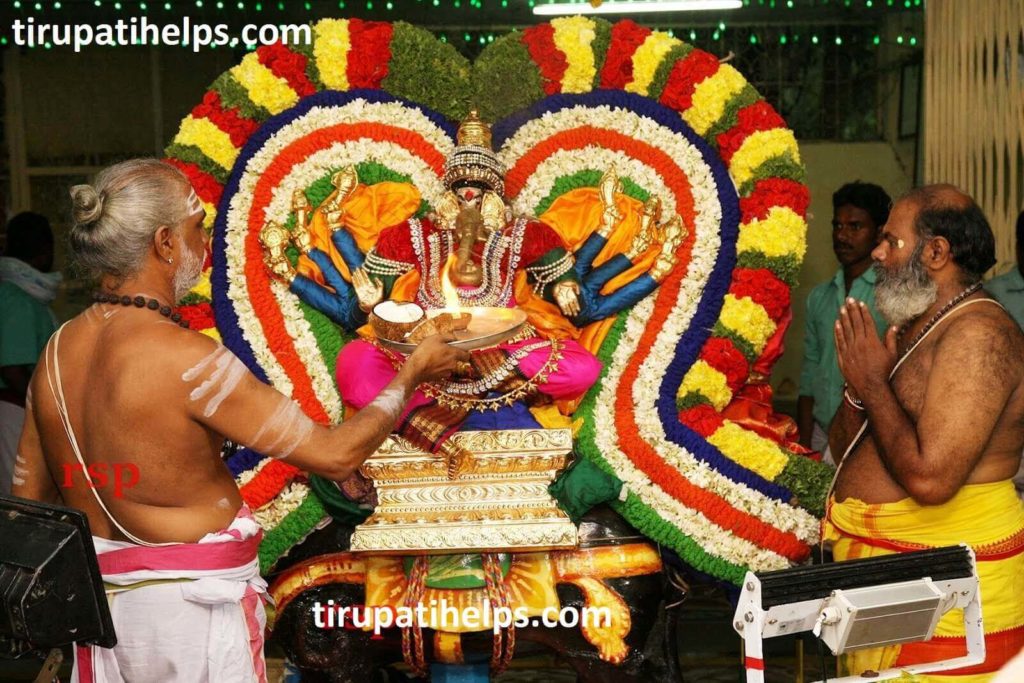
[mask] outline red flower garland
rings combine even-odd
[[[601,73],[600,88],[621,89],[633,80],[633,55],[653,31],[630,20],[624,20],[613,25],[607,55]]]
[[[738,113],[737,124],[729,130],[717,136],[717,142],[722,160],[727,164],[731,163],[732,156],[752,133],[780,128],[785,128],[785,122],[772,106],[763,100],[761,100],[741,109]]]
[[[680,422],[702,437],[706,438],[712,435],[722,426],[725,421],[721,414],[708,404],[701,404],[684,410],[679,413]]]
[[[194,164],[171,157],[163,161],[181,170],[188,178],[200,199],[216,206],[220,202],[223,186],[211,176]]]
[[[659,99],[660,103],[674,110],[682,112],[690,108],[692,104],[692,97],[697,85],[717,72],[720,65],[717,58],[701,49],[694,49],[684,58],[676,63],[671,72]]]
[[[562,80],[568,67],[566,55],[557,48],[554,41],[555,28],[549,23],[544,23],[524,30],[521,41],[538,67],[543,81],[543,87],[546,94],[551,95],[561,92]]]
[[[390,45],[393,32],[392,24],[385,22],[364,21],[352,18],[349,22],[350,51],[347,66],[347,75],[350,89],[365,88],[378,89],[388,74],[391,57]]]
[[[260,63],[269,69],[275,75],[287,81],[290,87],[302,98],[313,94],[317,91],[316,86],[306,77],[306,71],[308,60],[306,56],[288,49],[283,43],[276,43],[271,45],[261,46],[256,50]]]
[[[237,108],[225,109],[218,92],[211,90],[204,95],[202,103],[193,108],[191,113],[194,118],[205,118],[209,120],[221,130],[229,135],[233,145],[240,148],[259,127],[260,123],[243,117]]]
[[[701,351],[700,359],[716,370],[724,374],[729,388],[734,392],[746,382],[749,374],[749,366],[748,361],[731,340],[719,337],[710,337]]]
[[[801,217],[806,217],[810,199],[807,186],[797,181],[779,178],[768,178],[756,182],[753,190],[749,196],[740,199],[741,223],[748,223],[754,219],[762,220],[766,218],[771,208],[778,206],[788,207]]]
[[[177,311],[192,330],[202,330],[211,328],[215,326],[215,322],[211,304],[206,302],[185,306],[179,307]]]
[[[268,463],[246,484],[240,487],[240,493],[243,499],[252,510],[256,510],[273,500],[286,485],[300,473],[299,469],[289,464],[275,460]]]
[[[733,274],[733,281],[730,287],[730,292],[738,298],[748,297],[765,308],[772,320],[778,322],[789,309],[790,305],[790,288],[777,277],[772,271],[762,268],[757,269],[737,268]]]

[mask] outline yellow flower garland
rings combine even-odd
[[[722,411],[732,399],[732,393],[727,384],[727,379],[725,375],[712,367],[702,360],[697,360],[688,371],[676,395],[681,398],[693,393],[697,393],[707,398],[718,412]]]
[[[738,187],[750,179],[757,168],[768,159],[788,153],[796,164],[800,164],[800,157],[794,134],[791,130],[783,128],[778,128],[770,130],[754,132],[746,139],[731,159],[730,173]]]
[[[207,300],[212,299],[210,277],[210,270],[206,269],[202,274],[196,285],[191,288],[190,292],[199,296],[205,297]]]
[[[789,207],[775,206],[770,209],[768,214],[764,220],[755,219],[748,223],[740,226],[737,247],[738,253],[751,252],[759,252],[769,257],[795,256],[802,259],[806,250],[806,237],[807,223]]]
[[[633,81],[624,87],[624,90],[646,96],[649,87],[662,60],[667,52],[676,46],[682,44],[681,41],[661,31],[653,31],[639,47],[633,55]]]
[[[219,343],[224,343],[219,332],[216,327],[212,327],[198,331],[201,333],[209,337],[215,341]]]
[[[724,301],[720,317],[721,324],[739,335],[752,346],[756,354],[760,355],[769,339],[775,331],[777,325],[770,317],[764,307],[747,297],[737,298],[732,294],[727,294]]]
[[[238,150],[232,142],[230,136],[219,128],[210,120],[203,118],[195,118],[190,114],[182,122],[174,141],[178,144],[197,147],[204,155],[219,165],[226,171],[230,171],[238,154]]]
[[[350,44],[348,20],[344,19],[324,19],[315,25],[314,55],[321,80],[327,89],[341,91],[346,91],[350,88],[347,76],[347,66]]]
[[[277,114],[297,104],[299,96],[289,85],[285,80],[275,75],[259,61],[259,56],[255,53],[250,53],[244,57],[238,65],[230,70],[235,79],[245,88],[251,101],[267,110],[272,114]]]
[[[590,91],[596,73],[595,58],[591,45],[596,36],[594,20],[581,16],[574,16],[555,19],[550,22],[554,29],[553,41],[555,45],[566,57],[568,66],[562,79],[562,93],[581,93]]]
[[[747,82],[741,74],[728,64],[722,64],[717,72],[696,86],[693,96],[691,107],[682,114],[685,121],[699,134],[703,136],[713,124],[722,117],[727,103],[746,86]],[[737,180],[737,184],[743,181]]]
[[[784,469],[788,461],[788,456],[774,443],[727,420],[718,430],[708,438],[708,442],[716,447],[727,457],[741,466],[754,472],[769,481],[773,481]]]

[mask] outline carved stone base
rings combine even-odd
[[[394,435],[362,466],[362,473],[375,482],[379,503],[373,514],[354,531],[350,549],[379,554],[434,554],[509,550],[534,551],[575,547],[578,542],[576,527],[559,508],[546,489],[560,470],[567,466],[571,451],[571,431],[567,429],[539,429],[459,432],[450,441],[468,454],[452,476],[445,458],[420,451]]]

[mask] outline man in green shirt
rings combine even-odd
[[[798,423],[801,444],[818,451],[826,451],[828,428],[843,398],[843,378],[837,362],[833,328],[845,299],[851,297],[867,303],[880,333],[887,325],[874,306],[875,272],[872,267],[871,253],[877,243],[879,232],[888,218],[891,199],[881,187],[868,183],[855,182],[846,184],[833,194],[832,246],[841,267],[832,279],[815,287],[808,297],[805,327],[804,352],[798,396]]]
[[[1024,276],[1021,271],[1024,266],[1024,210],[1017,217],[1015,228],[1016,266],[1005,274],[992,278],[985,286],[985,290],[1002,305],[1018,324],[1024,329]],[[1014,483],[1020,497],[1024,499],[1024,461],[1023,459],[1018,472],[1014,479]]]
[[[1024,277],[1021,270],[1024,266],[1024,210],[1018,216],[1015,227],[1016,235],[1016,254],[1017,266],[1008,272],[992,279],[985,286],[986,291],[1001,304],[1002,304],[1020,327],[1024,328]]]
[[[62,274],[51,273],[54,256],[54,239],[48,220],[42,215],[26,212],[16,215],[8,224],[5,254],[0,257],[0,493],[10,493],[12,480],[20,479],[17,461],[17,447],[25,414],[24,408],[27,389],[34,368],[46,344],[56,327],[56,321],[49,305],[56,296]]]

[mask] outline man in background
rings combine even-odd
[[[1015,229],[1016,266],[1006,273],[990,280],[985,286],[986,291],[1002,305],[1007,309],[1018,325],[1024,328],[1024,276],[1021,269],[1024,268],[1024,210],[1017,217]]]
[[[51,273],[54,257],[54,240],[50,224],[44,216],[25,211],[11,219],[6,228],[6,251],[0,258],[0,493],[10,494],[17,446],[25,415],[24,408],[27,388],[35,365],[56,326],[55,318],[49,306],[56,296],[61,277],[60,273]]]
[[[1024,277],[1021,270],[1024,266],[1024,210],[1017,217],[1015,231],[1016,266],[1006,273],[1002,275],[991,279],[985,286],[986,291],[1003,306],[1019,326],[1024,327]],[[1013,480],[1019,497],[1024,498],[1024,461],[1021,465]]]
[[[833,195],[832,237],[834,250],[840,267],[832,279],[815,287],[808,297],[805,327],[804,352],[798,397],[798,423],[801,445],[824,453],[827,448],[829,427],[843,397],[843,378],[837,365],[833,328],[845,299],[852,297],[867,304],[879,331],[885,330],[885,323],[874,307],[875,272],[872,268],[871,252],[877,244],[879,232],[888,219],[891,200],[888,194],[878,185],[856,181],[842,186]]]

